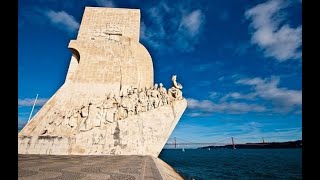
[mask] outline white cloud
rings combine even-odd
[[[221,101],[225,101],[229,99],[236,99],[240,100],[238,99],[250,100],[254,100],[257,95],[256,93],[252,93],[244,94],[237,92],[231,92],[233,93],[229,93],[224,96],[219,100]]]
[[[184,3],[170,3],[170,4],[165,1],[161,1],[154,6],[149,8],[146,16],[144,16],[145,21],[150,21],[147,26],[143,21],[141,24],[141,39],[153,48],[161,51],[159,52],[168,52],[177,50],[183,52],[188,52],[193,51],[195,45],[198,41],[202,32],[205,20],[205,15],[203,11],[199,8],[193,7],[191,1],[184,1]]]
[[[285,20],[284,14],[281,10],[287,7],[289,4],[279,0],[269,0],[250,9],[245,12],[245,17],[252,20],[251,25],[254,31],[252,37],[251,42],[259,46],[263,50],[266,57],[273,57],[279,61],[285,61],[290,59],[294,59],[301,58],[301,52],[300,48],[302,43],[302,27],[291,28],[289,24],[285,24],[281,23]]]
[[[270,100],[274,105],[275,107],[274,111],[284,112],[288,112],[292,110],[296,107],[301,107],[302,101],[302,91],[296,90],[290,90],[286,88],[282,88],[278,87],[280,80],[280,78],[275,76],[270,77],[272,78],[266,79],[262,79],[257,77],[255,78],[240,79],[235,83],[253,86],[255,90],[256,95],[266,100]]]
[[[182,16],[179,29],[175,32],[174,36],[171,37],[171,41],[175,42],[174,46],[175,45],[177,49],[186,52],[190,52],[194,50],[194,47],[197,43],[200,37],[201,32],[203,28],[205,20],[205,16],[203,12],[202,11],[198,9]]]
[[[113,1],[111,0],[95,0],[96,2],[99,6],[108,7],[115,7],[115,5]]]
[[[23,99],[18,99],[18,106],[33,106],[35,99],[36,98],[27,98]],[[38,98],[36,102],[36,106],[41,106],[45,104],[48,100],[48,98]]]
[[[228,102],[214,103],[213,101],[207,100],[198,100],[190,98],[187,99],[188,103],[188,108],[192,110],[196,110],[202,112],[212,113],[216,112],[223,113],[238,114],[250,112],[265,112],[266,108],[257,104],[251,104],[235,102]]]
[[[140,35],[142,40],[146,40],[148,44],[152,47],[156,49],[160,48],[160,44],[161,42],[155,37],[164,37],[164,35],[162,35],[164,32],[162,28],[160,27],[159,26],[159,31],[157,34],[156,32],[151,30],[147,30],[147,28],[144,22],[142,20],[141,25],[141,30]]]
[[[206,117],[211,115],[211,113],[206,113],[198,112],[195,112],[187,114],[188,116],[193,117]]]
[[[226,78],[224,76],[220,76],[222,77],[218,78],[218,81],[222,81]]]
[[[214,99],[218,97],[219,93],[217,92],[211,91],[213,92],[209,92],[209,97],[210,99]]]
[[[181,27],[186,28],[187,32],[191,37],[195,36],[199,33],[200,29],[201,26],[204,20],[204,16],[201,10],[196,10],[184,16],[183,17],[181,23]]]
[[[224,93],[212,91],[208,93],[208,99],[204,100],[200,100],[189,98],[188,101],[188,108],[193,111],[188,116],[202,116],[202,113],[207,112],[213,113],[216,112],[221,112],[233,114],[250,112],[254,112],[287,113],[292,112],[296,114],[301,114],[302,96],[302,90],[296,90],[290,89],[283,87],[279,87],[280,77],[276,76],[272,76],[268,78],[263,79],[259,77],[251,78],[245,78],[240,75],[236,75],[231,79],[235,80],[235,83],[239,85],[246,85],[250,87],[249,91],[245,93],[241,92],[232,92]],[[191,114],[193,113],[201,113],[199,114]]]
[[[57,27],[66,31],[70,33],[77,31],[79,28],[79,23],[75,20],[73,16],[69,14],[64,11],[54,12],[56,11],[50,10],[45,13],[48,18],[50,19],[51,23]]]

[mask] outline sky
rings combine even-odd
[[[284,141],[302,139],[302,9],[301,0],[286,1],[282,0],[270,0],[266,1],[256,0],[203,0],[193,1],[147,0],[143,1],[133,0],[19,0],[18,5],[18,130],[24,127],[29,117],[35,97],[39,94],[33,115],[37,112],[50,97],[61,87],[64,82],[72,53],[68,50],[68,43],[76,38],[85,6],[98,7],[132,8],[140,9],[141,17],[140,41],[149,51],[153,60],[155,83],[163,83],[166,88],[171,88],[171,76],[177,74],[177,82],[183,84],[183,96],[188,100],[188,106],[170,137],[169,142],[175,137],[189,142],[217,142],[222,140],[231,141],[232,136],[239,142],[261,142],[263,137],[265,141]]]

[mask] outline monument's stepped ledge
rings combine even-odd
[[[171,133],[182,115],[187,105],[187,101],[183,99],[172,102],[172,105],[165,105],[149,111],[136,115],[129,116],[125,119],[114,122],[102,127],[94,127],[87,131],[80,131],[74,134],[64,134],[58,133],[60,136],[49,136],[43,135],[24,136],[23,134],[19,134],[19,140],[18,138],[19,147],[18,149],[20,154],[46,154],[75,155],[79,154],[86,155],[150,155],[157,157],[162,149]]]
[[[161,159],[149,156],[138,156],[134,155],[130,156],[82,156],[70,155],[66,156],[62,155],[19,155],[18,158],[18,178],[22,180],[58,179],[79,179],[83,180],[94,179],[119,179],[142,180],[149,180],[153,179],[162,180],[181,180],[183,179],[173,168],[163,161]]]
[[[153,159],[163,179],[170,180],[178,180],[183,179],[172,167],[165,162],[159,158],[157,158],[153,157]]]

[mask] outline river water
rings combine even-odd
[[[191,179],[193,178],[197,180],[204,179],[202,180],[221,179],[302,179],[302,148],[294,148],[292,149],[217,149],[185,149],[184,153],[181,149],[163,149],[159,157],[170,165],[180,173],[184,175],[186,179]]]

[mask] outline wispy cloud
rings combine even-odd
[[[18,99],[18,106],[33,106],[35,99],[36,98],[27,98],[23,99]],[[36,106],[41,106],[45,104],[48,100],[48,98],[38,98],[36,102]]]
[[[210,113],[197,112],[194,112],[192,113],[188,113],[187,115],[191,117],[205,117],[213,115]]]
[[[204,18],[203,12],[202,11],[198,9],[199,10],[195,10],[190,13],[187,14],[183,16],[180,26],[181,29],[182,27],[182,30],[180,29],[178,29],[182,31],[182,32],[186,32],[188,35],[188,36],[192,37],[196,36],[200,32],[200,28],[203,22]]]
[[[108,7],[115,7],[115,3],[111,0],[94,0],[99,6]]]
[[[219,95],[219,93],[214,91],[210,91],[212,92],[209,92],[209,97],[210,99],[214,99],[218,97]]]
[[[165,1],[161,1],[153,7],[150,7],[145,18],[146,21],[150,21],[147,26],[143,21],[141,24],[141,39],[153,48],[159,50],[167,52],[177,50],[183,52],[188,52],[193,51],[194,47],[197,43],[200,37],[205,21],[205,15],[202,9],[198,8],[197,10],[190,1],[184,1],[184,3],[174,3],[172,2],[168,3]]]
[[[225,101],[229,99],[237,99],[250,100],[254,100],[257,95],[257,93],[252,93],[244,94],[237,92],[231,92],[233,93],[229,93],[224,96],[219,100],[221,101]]]
[[[251,104],[236,102],[224,102],[216,103],[210,100],[198,100],[190,98],[187,99],[188,103],[188,108],[192,110],[196,110],[201,112],[212,113],[217,112],[221,113],[240,114],[250,112],[265,112],[267,109],[263,106],[256,104]]]
[[[196,72],[203,72],[208,70],[212,68],[214,65],[213,63],[205,63],[207,64],[194,65],[192,68],[193,71]]]
[[[222,76],[218,78],[218,81],[222,81],[226,78],[223,76]]]
[[[300,90],[290,90],[286,88],[277,87],[279,86],[280,78],[275,76],[273,76],[270,78],[262,79],[258,77],[254,78],[249,78],[241,79],[236,82],[238,84],[242,84],[252,86],[255,90],[255,94],[263,99],[268,100],[272,102],[274,106],[274,110],[280,112],[288,112],[292,110],[296,107],[300,107],[301,109],[302,99],[302,91]]]
[[[290,59],[294,59],[301,58],[301,50],[299,50],[302,43],[302,27],[291,28],[289,24],[282,23],[285,21],[285,14],[282,10],[289,6],[289,4],[287,1],[277,0],[270,0],[264,3],[259,4],[245,12],[246,19],[252,20],[251,25],[253,32],[251,42],[259,46],[263,50],[266,57],[273,57],[279,61],[285,61]]]
[[[72,15],[71,15],[64,11],[60,11],[58,12],[51,10],[49,10],[45,12],[45,14],[49,19],[53,25],[60,29],[64,30],[70,33],[72,33],[78,30],[80,25],[79,24]]]
[[[302,98],[302,90],[294,90],[283,87],[279,87],[280,81],[280,77],[276,76],[272,76],[268,78],[263,79],[259,77],[251,78],[245,78],[242,76],[238,76],[232,80],[239,89],[239,85],[242,85],[241,89],[245,90],[246,93],[240,91],[236,92],[225,92],[227,93],[213,91],[208,93],[208,98],[205,100],[200,100],[191,98],[187,99],[188,101],[188,108],[193,111],[188,115],[198,116],[202,116],[202,114],[191,114],[194,113],[213,113],[215,112],[233,114],[238,114],[250,112],[262,112],[285,113],[293,112],[298,114],[301,112]],[[249,87],[248,91],[242,88],[246,88]]]
[[[250,42],[246,41],[240,41],[238,42],[233,40],[232,42],[230,41],[231,42],[226,41],[220,48],[221,49],[225,49],[232,53],[233,55],[237,56],[241,56],[246,54],[252,46],[252,44]]]
[[[22,28],[23,27],[27,24],[29,23],[31,24],[42,25],[47,22],[47,18],[44,17],[43,9],[42,11],[40,8],[34,7],[22,7],[21,10],[18,11],[22,12],[18,14],[19,18],[18,19],[18,28]]]

